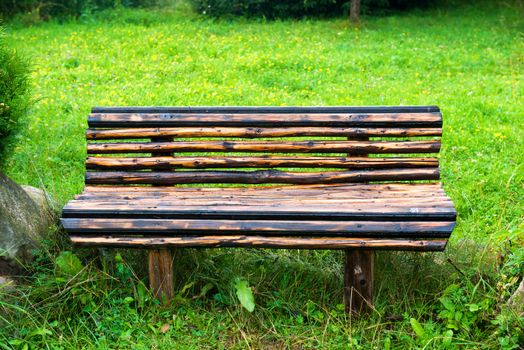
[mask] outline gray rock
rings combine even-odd
[[[30,190],[31,195],[26,192],[23,188],[0,172],[0,275],[3,270],[8,273],[14,269],[16,269],[16,265],[22,265],[32,259],[31,250],[40,246],[42,239],[47,237],[52,220],[51,212],[44,193],[45,205],[42,199],[41,194],[37,191]],[[36,197],[36,201],[31,198]]]
[[[29,196],[38,206],[40,210],[42,215],[50,220],[54,219],[53,218],[53,208],[55,204],[51,199],[51,198],[47,196],[46,192],[41,189],[32,186],[26,185],[21,185],[22,188]]]
[[[15,289],[15,283],[13,279],[12,279],[8,276],[0,276],[0,291],[3,289],[7,291],[10,291]]]

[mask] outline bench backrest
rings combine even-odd
[[[260,184],[264,183],[307,184],[418,180],[435,180],[439,178],[437,154],[441,147],[442,117],[437,106],[419,107],[117,107],[94,108],[88,119],[87,141],[86,184],[135,184],[168,185],[196,183],[239,183]]]

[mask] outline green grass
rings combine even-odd
[[[215,21],[202,19],[186,11],[110,11],[84,21],[61,24],[50,22],[26,28],[14,26],[9,31],[9,42],[33,62],[32,82],[36,101],[20,134],[12,140],[12,152],[3,160],[2,170],[18,182],[45,187],[61,206],[83,187],[86,116],[93,105],[440,105],[444,116],[444,133],[441,160],[442,180],[459,213],[458,225],[445,254],[383,253],[378,254],[376,311],[358,320],[349,320],[340,309],[342,255],[338,252],[250,250],[186,250],[180,255],[176,281],[180,292],[174,307],[159,310],[124,263],[105,256],[100,267],[92,263],[74,279],[57,272],[53,262],[61,245],[50,245],[30,268],[33,273],[16,293],[1,291],[0,306],[0,342],[4,347],[61,348],[356,348],[517,348],[517,341],[523,342],[523,320],[504,306],[523,271],[524,163],[524,24],[521,5],[508,3],[455,7],[379,18],[366,18],[362,28],[351,27],[344,19],[289,21]],[[245,278],[254,289],[257,306],[252,314],[240,308],[232,290],[236,277]],[[124,257],[142,277],[143,255],[125,253]],[[82,251],[81,256],[88,262],[91,252]]]

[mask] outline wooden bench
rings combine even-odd
[[[88,118],[85,190],[64,207],[61,221],[75,246],[149,248],[150,284],[156,295],[168,300],[173,294],[171,247],[230,247],[308,249],[342,249],[346,250],[344,299],[348,311],[358,311],[371,305],[373,286],[373,250],[443,251],[455,224],[456,211],[439,182],[438,153],[441,147],[442,117],[438,107],[110,107],[94,108]]]

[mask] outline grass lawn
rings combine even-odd
[[[435,348],[515,348],[524,343],[524,321],[504,306],[524,269],[524,22],[521,5],[487,3],[366,19],[360,28],[351,27],[345,19],[264,22],[243,20],[215,21],[201,18],[185,10],[158,11],[116,10],[77,22],[39,24],[31,27],[12,26],[8,31],[10,44],[30,58],[34,68],[32,79],[35,102],[7,158],[2,159],[2,169],[16,181],[46,188],[57,202],[57,210],[83,187],[86,118],[92,105],[439,105],[445,118],[441,170],[444,185],[459,212],[458,225],[445,254],[378,253],[376,310],[366,317],[349,321],[341,310],[342,286],[342,255],[338,252],[254,250],[187,250],[180,253],[176,283],[179,291],[175,305],[168,309],[157,308],[140,283],[142,258],[138,253],[103,259],[102,265],[89,264],[83,273],[69,280],[56,271],[53,264],[59,245],[40,252],[27,286],[22,285],[17,293],[0,291],[0,347],[31,348],[352,348],[356,349]],[[245,278],[254,289],[257,306],[250,314],[237,303],[233,288],[236,277]],[[91,252],[78,252],[87,261]]]

